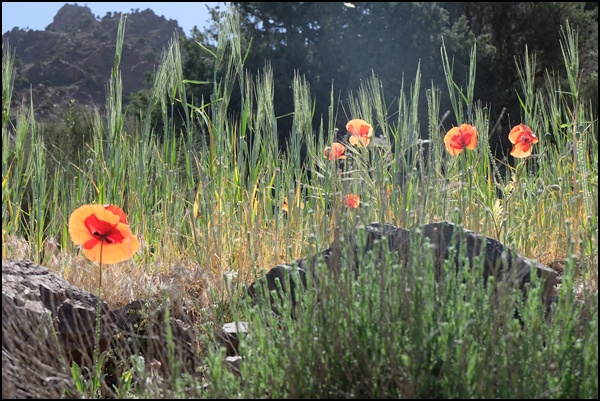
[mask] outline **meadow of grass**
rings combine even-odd
[[[134,387],[125,379],[117,395],[122,398],[167,396],[213,398],[376,398],[407,397],[598,398],[597,196],[598,136],[596,111],[580,97],[577,34],[567,23],[561,33],[565,67],[561,76],[546,72],[543,86],[534,81],[536,57],[527,51],[516,60],[520,76],[521,121],[540,137],[530,157],[510,163],[508,157],[498,158],[488,144],[495,122],[489,120],[490,107],[474,100],[476,47],[472,49],[471,68],[465,88],[455,84],[452,59],[442,44],[440,58],[448,81],[422,91],[420,73],[402,89],[393,105],[385,104],[382,85],[374,74],[345,99],[337,99],[332,86],[330,112],[314,131],[310,85],[300,73],[291,82],[294,97],[293,126],[288,144],[279,145],[271,64],[254,76],[245,71],[237,15],[231,14],[222,20],[216,51],[205,50],[214,60],[213,95],[199,104],[188,104],[178,42],[174,40],[156,70],[150,104],[139,120],[131,118],[123,107],[119,66],[125,21],[119,26],[114,67],[107,88],[106,111],[97,110],[88,117],[93,134],[84,140],[68,137],[51,144],[34,117],[35,99],[26,99],[18,110],[10,112],[15,60],[8,44],[3,44],[2,233],[3,259],[27,258],[44,265],[78,287],[97,293],[98,268],[78,253],[68,234],[70,212],[87,203],[112,203],[126,210],[131,228],[143,246],[129,261],[102,267],[102,296],[114,309],[136,299],[161,298],[165,287],[169,300],[195,312],[199,329],[206,337],[203,347],[204,368],[195,372],[174,361],[169,380],[138,380]],[[362,258],[360,278],[344,273],[335,280],[325,271],[318,287],[309,286],[296,319],[274,316],[268,307],[249,306],[239,294],[261,272],[278,264],[315,254],[332,244],[335,232],[348,232],[376,220],[408,229],[445,219],[496,239],[529,258],[547,264],[559,259],[564,262],[558,299],[548,320],[538,292],[532,291],[526,299],[509,289],[499,304],[492,302],[493,294],[469,274],[451,274],[441,283],[434,282],[432,262],[424,251],[407,266]],[[365,120],[389,140],[382,146],[346,149],[354,158],[343,168],[324,157],[323,149],[333,143],[336,115]],[[456,122],[473,124],[479,132],[478,146],[453,158],[444,148],[440,97],[449,96]],[[241,378],[224,367],[224,352],[211,337],[223,323],[236,320],[251,322],[251,337],[240,342]],[[230,100],[234,90],[243,97],[236,118],[230,117]],[[362,203],[356,209],[343,206],[347,193],[359,194]],[[148,375],[139,361],[124,361],[136,375]],[[154,129],[150,116],[158,110],[165,124]],[[419,103],[427,102],[428,115],[417,115]],[[184,121],[182,129],[175,129],[175,113]],[[514,316],[515,307],[525,319],[523,327]],[[421,120],[429,121],[427,132],[421,132]],[[284,300],[279,309],[291,308]]]

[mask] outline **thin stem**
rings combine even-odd
[[[99,347],[101,327],[101,298],[102,276],[102,256],[104,240],[102,240],[100,247],[99,277],[98,292],[97,299],[96,318],[95,339],[94,350],[93,363],[95,374],[95,381],[98,387],[94,386],[94,391],[92,395],[94,397],[96,392],[99,387],[100,379],[100,374],[101,370],[98,365],[99,361]]]

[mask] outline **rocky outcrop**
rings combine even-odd
[[[96,21],[95,17],[89,7],[85,6],[80,6],[76,4],[68,4],[68,3],[61,7],[53,19],[52,23],[46,29],[53,31],[68,31],[73,28],[80,29],[93,28],[93,25]]]
[[[350,266],[359,275],[359,256],[372,252],[379,252],[379,259],[383,260],[383,253],[389,251],[394,255],[396,263],[408,263],[414,255],[415,250],[420,254],[429,253],[433,258],[436,280],[441,278],[445,261],[453,259],[457,270],[463,266],[462,260],[467,260],[470,269],[479,260],[482,264],[484,285],[492,275],[500,282],[513,283],[525,292],[533,274],[537,276],[544,285],[543,295],[546,305],[555,300],[553,291],[557,278],[556,272],[543,264],[532,261],[493,238],[481,235],[446,221],[426,224],[411,231],[397,227],[391,224],[371,223],[364,230],[364,245],[358,238],[362,235],[358,231],[337,236],[332,245],[317,255],[288,264],[281,264],[274,267],[267,272],[264,278],[251,284],[248,289],[249,295],[256,301],[258,297],[259,286],[263,283],[269,292],[275,291],[280,294],[278,288],[290,293],[293,304],[296,298],[295,294],[299,284],[305,288],[307,272],[314,276],[316,264],[323,261],[332,272],[339,272],[342,268],[341,246],[353,248]],[[387,249],[375,246],[384,240],[387,244]],[[295,281],[291,272],[298,274]],[[272,308],[276,307],[271,295]]]
[[[158,361],[165,374],[174,361],[187,365],[192,370],[198,364],[199,346],[199,334],[191,318],[184,316],[177,317],[169,316],[167,325],[167,318],[165,308],[156,301],[133,301],[124,307],[114,311],[118,335],[114,337],[111,347],[115,354],[117,360],[126,359],[131,355],[143,355],[147,362]],[[172,356],[170,349],[169,341],[172,341]],[[118,376],[121,372],[113,372]]]
[[[72,361],[81,366],[91,367],[95,342],[97,298],[92,294],[74,287],[47,269],[28,261],[9,261],[2,260],[2,372],[3,390],[15,392],[10,397],[25,398],[51,398],[64,397],[66,392],[75,394],[73,379],[70,373]],[[102,301],[101,312],[101,331],[99,346],[101,351],[106,350],[114,334],[112,322],[115,318],[106,303]],[[33,388],[37,389],[35,394],[30,394]],[[5,387],[4,382],[13,384]]]
[[[27,260],[2,260],[2,366],[3,398],[61,398],[78,396],[71,371],[73,361],[81,367],[92,368],[96,325],[97,297],[73,286],[47,269]],[[104,300],[101,304],[101,334],[99,343],[101,352],[108,351],[104,366],[104,392],[110,391],[121,375],[123,367],[121,361],[129,361],[132,356],[142,356],[149,366],[158,366],[157,370],[166,376],[170,374],[169,370],[175,361],[193,370],[199,360],[199,333],[190,319],[167,316],[163,306],[154,301],[134,301],[122,308],[111,311]]]

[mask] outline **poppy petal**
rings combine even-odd
[[[330,160],[346,159],[346,156],[342,154],[345,152],[346,148],[345,146],[338,142],[334,142],[331,147],[327,146],[324,151],[326,157]]]
[[[99,220],[115,226],[119,221],[119,217],[109,210],[106,210],[104,206],[96,204],[87,204],[89,205],[84,205],[76,209],[71,215],[69,221],[69,231],[72,241],[77,245],[81,244],[93,238],[94,237],[85,223],[86,219],[91,216],[95,216]]]
[[[360,119],[352,119],[347,123],[346,127],[347,131],[351,134],[350,140],[352,144],[352,139],[353,135],[361,139],[364,145],[367,146],[370,141],[370,138],[373,134],[373,129],[371,125],[364,120]],[[354,142],[353,144],[357,144],[359,142]]]
[[[456,156],[462,152],[463,148],[460,146],[455,146],[454,142],[454,138],[459,135],[460,135],[460,132],[458,127],[453,127],[453,128],[449,130],[446,134],[444,138],[444,142],[447,150],[452,156]]]
[[[475,127],[468,125],[465,130],[465,135],[468,135],[468,142],[466,146],[467,150],[473,150],[476,148],[478,141],[478,132]]]
[[[358,195],[354,194],[348,194],[345,199],[344,202],[345,205],[350,208],[358,208],[360,204],[360,199]]]
[[[117,206],[115,205],[104,205],[105,209],[110,211],[119,217],[119,221],[122,223],[127,224],[127,216],[123,210]]]
[[[354,146],[358,146],[358,145],[367,147],[370,142],[370,138],[368,137],[361,137],[353,135],[349,137],[349,143],[353,145]]]
[[[522,144],[518,143],[513,146],[513,147],[510,153],[513,157],[518,158],[523,158],[528,157],[531,153],[531,147],[528,148],[530,149],[526,149]]]
[[[520,124],[512,128],[509,134],[509,141],[513,144],[517,143],[518,138],[522,133],[524,129],[523,124]]]
[[[97,241],[97,243],[92,249],[83,249],[84,254],[89,260],[100,263],[111,264],[118,263],[130,259],[139,248],[140,244],[138,239],[134,236],[124,238],[123,242],[110,244]]]
[[[538,143],[538,138],[532,131],[529,127],[522,123],[514,127],[513,127],[509,134],[509,138],[510,142],[514,145],[510,153],[514,157],[519,158],[523,158],[528,157],[531,153],[532,144]]]

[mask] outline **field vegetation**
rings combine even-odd
[[[474,46],[466,87],[456,85],[452,56],[441,43],[440,61],[446,72],[446,82],[421,82],[419,71],[403,88],[394,104],[386,104],[379,78],[374,74],[345,98],[337,98],[336,85],[331,85],[331,106],[315,129],[310,83],[299,73],[293,77],[293,127],[288,144],[279,145],[271,63],[254,77],[243,69],[247,49],[241,48],[238,16],[233,12],[221,21],[216,51],[205,49],[215,60],[215,71],[208,84],[185,81],[179,44],[174,40],[156,71],[147,111],[135,116],[123,106],[119,66],[125,21],[121,20],[113,71],[107,86],[106,112],[72,117],[73,124],[88,124],[92,134],[87,138],[66,133],[50,142],[34,118],[35,99],[26,100],[18,110],[10,110],[14,62],[9,44],[3,44],[2,259],[32,259],[75,285],[100,296],[116,309],[136,299],[154,299],[189,310],[201,335],[202,368],[193,370],[172,358],[161,376],[152,373],[141,355],[124,361],[120,383],[103,395],[121,398],[499,398],[598,398],[598,112],[579,96],[578,33],[566,22],[561,31],[564,71],[546,71],[544,85],[535,85],[535,53],[527,51],[515,60],[520,74],[521,122],[537,137],[526,152],[496,156],[489,147],[490,107],[474,98],[477,72]],[[526,296],[508,289],[498,304],[491,289],[482,287],[476,272],[447,270],[444,281],[434,280],[431,257],[424,251],[409,264],[385,263],[368,255],[362,258],[358,280],[348,270],[337,277],[321,268],[319,286],[309,285],[293,318],[287,298],[278,305],[281,315],[273,314],[267,302],[257,305],[247,303],[246,287],[272,266],[317,254],[333,242],[336,234],[351,232],[376,220],[412,230],[426,223],[447,220],[496,239],[534,261],[560,267],[558,299],[547,316],[537,289]],[[126,212],[129,226],[141,245],[129,260],[114,264],[93,264],[73,242],[68,228],[71,213],[84,204],[114,204]],[[225,322],[249,321],[251,334],[240,341],[240,373],[229,370],[214,335]],[[439,105],[441,96],[449,97],[455,121],[477,129],[477,143],[465,142],[458,152],[449,150]],[[333,126],[341,112],[348,121],[362,119],[373,131],[359,137],[370,140],[350,143],[346,126]],[[73,369],[77,389],[86,397],[100,396],[100,383]],[[186,87],[197,84],[212,85],[212,95],[198,104],[187,102]],[[234,90],[243,95],[239,109],[233,110],[229,102]],[[164,124],[156,128],[150,123],[158,112]],[[421,120],[427,120],[428,132],[421,132]],[[428,115],[417,114],[423,101]],[[353,245],[343,243],[343,256]],[[425,98],[420,97],[421,86],[427,86]]]

